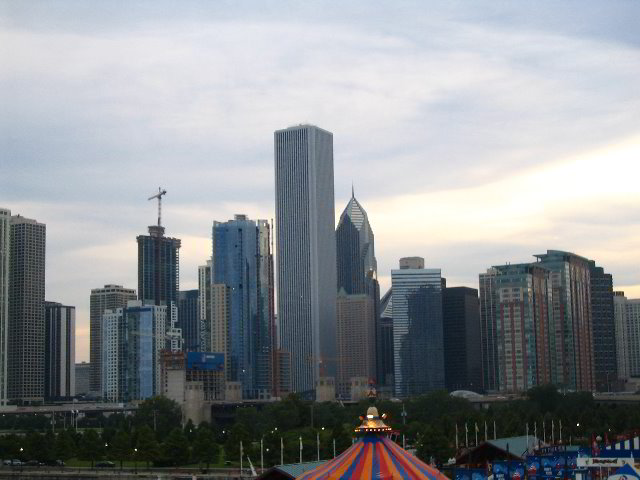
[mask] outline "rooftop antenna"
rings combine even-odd
[[[158,227],[162,226],[161,225],[161,199],[163,195],[166,195],[167,191],[163,189],[160,187],[158,187],[158,193],[148,198],[148,200],[151,200],[157,198],[158,200]]]

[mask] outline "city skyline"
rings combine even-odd
[[[621,2],[604,10],[597,4],[522,6],[419,4],[401,1],[401,7],[351,5],[322,9],[310,6],[289,6],[287,19],[261,8],[193,3],[177,14],[168,3],[142,4],[129,8],[93,5],[63,16],[54,7],[33,3],[1,5],[0,44],[12,45],[12,55],[3,55],[4,114],[0,116],[0,139],[3,143],[3,175],[0,179],[0,206],[47,224],[46,297],[77,307],[77,362],[89,359],[89,292],[106,284],[137,286],[136,237],[156,220],[155,203],[146,200],[159,185],[167,189],[162,218],[170,235],[182,239],[180,290],[197,289],[197,268],[210,253],[210,221],[244,212],[251,218],[275,219],[272,132],[291,124],[310,122],[334,133],[335,203],[343,206],[350,198],[352,181],[375,232],[381,294],[390,287],[390,273],[401,257],[419,255],[440,268],[449,285],[478,288],[478,276],[487,266],[530,261],[530,253],[558,249],[594,259],[613,276],[614,287],[631,299],[640,297],[640,198],[633,174],[640,151],[640,103],[634,85],[640,70],[640,49],[632,20],[640,6]],[[301,38],[294,47],[287,38]]]

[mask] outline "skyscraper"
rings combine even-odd
[[[227,363],[227,375],[229,380],[241,382],[243,386],[243,397],[248,398],[261,398],[269,396],[272,385],[272,346],[273,312],[271,298],[273,287],[273,277],[271,269],[270,234],[269,224],[266,220],[251,221],[244,215],[236,215],[234,219],[223,223],[214,221],[212,233],[213,237],[212,271],[214,285],[223,284],[230,288],[229,344]]]
[[[117,402],[126,402],[145,399],[161,394],[161,384],[160,353],[167,348],[166,330],[170,315],[168,306],[143,305],[141,301],[129,301],[127,307],[106,311],[103,317],[102,382],[103,398],[108,401]]]
[[[626,334],[628,359],[628,376],[633,377],[640,376],[640,299],[628,299],[625,303],[625,315],[627,335]]]
[[[56,399],[67,397],[74,397],[75,391],[75,306],[66,306],[56,302],[45,302],[45,376],[44,380],[45,398]]]
[[[613,298],[614,304],[614,318],[615,330],[616,354],[617,376],[619,380],[626,381],[629,377],[629,353],[627,335],[628,337],[627,327],[626,312],[627,300],[622,291],[616,291]]]
[[[351,378],[372,379],[376,377],[376,343],[378,322],[379,290],[377,279],[377,265],[374,249],[374,236],[365,210],[356,199],[352,188],[352,196],[341,215],[336,231],[337,285],[338,292],[337,309],[338,377],[337,389],[344,398],[350,397]]]
[[[569,252],[548,250],[546,254],[535,255],[538,260],[537,264],[549,270],[553,291],[553,322],[550,329],[551,339],[550,345],[552,362],[551,366],[552,383],[568,389],[590,391],[595,389],[595,378],[594,373],[591,304],[591,289],[589,260]]]
[[[482,359],[483,387],[484,391],[493,392],[499,390],[499,386],[500,376],[499,372],[497,332],[496,333],[497,324],[496,320],[497,308],[497,301],[496,284],[497,270],[494,268],[489,268],[486,273],[479,275],[479,282],[481,329],[481,343]]]
[[[337,303],[337,319],[338,369],[337,390],[346,400],[351,397],[350,385],[353,378],[361,378],[370,379],[375,377],[375,320],[374,313],[375,309],[373,296],[366,294],[347,294],[343,288],[338,292]]]
[[[211,351],[212,340],[211,335],[211,296],[212,276],[211,267],[212,263],[210,259],[206,264],[198,267],[198,297],[199,319],[199,341],[202,351]]]
[[[442,312],[442,282],[440,269],[424,269],[424,259],[416,256],[400,259],[400,270],[392,270],[394,363],[395,396],[400,398],[423,394],[445,387]]]
[[[339,292],[342,287],[346,294],[357,294],[370,293],[372,289],[369,283],[375,280],[375,275],[377,271],[377,264],[374,249],[374,235],[368,220],[367,213],[356,199],[352,189],[352,196],[341,216],[336,231],[337,281],[337,288]]]
[[[45,314],[44,310],[45,278],[46,225],[18,215],[11,217],[10,236],[10,248],[8,326],[9,347],[8,352],[8,398],[28,402],[41,402],[44,397],[44,368]]]
[[[336,254],[334,194],[333,175],[333,138],[331,133],[309,124],[275,131],[276,233],[279,329],[281,349],[291,354],[292,391],[312,396],[320,376],[336,376]]]
[[[200,329],[199,306],[199,289],[179,291],[178,306],[178,327],[181,329],[184,340],[184,351],[203,351],[200,347]]]
[[[593,366],[597,391],[611,391],[616,384],[618,376],[617,367],[614,304],[612,275],[604,272],[603,267],[597,267],[594,261],[590,261],[591,308],[593,331]]]
[[[8,344],[7,337],[8,329],[9,282],[10,248],[10,235],[11,213],[9,209],[0,208],[0,406],[5,405],[7,401],[7,378]]]
[[[138,249],[138,299],[146,303],[158,305],[169,305],[173,302],[177,306],[179,285],[179,250],[182,242],[178,239],[164,236],[164,227],[159,226],[149,226],[149,235],[141,235],[137,237]]]
[[[103,316],[106,310],[113,310],[126,307],[128,301],[137,299],[135,289],[128,289],[120,285],[108,284],[101,288],[91,289],[90,301],[90,391],[94,393],[101,392],[102,386],[102,326]]]
[[[393,329],[393,296],[392,289],[389,289],[381,299],[379,309],[380,313],[379,315],[376,336],[376,347],[377,379],[378,390],[392,394],[394,387],[394,352]]]
[[[484,352],[495,352],[495,371],[489,372],[495,375],[490,390],[508,392],[521,392],[535,386],[551,382],[552,351],[551,346],[553,339],[550,333],[550,325],[552,321],[552,296],[550,272],[536,264],[527,263],[491,267],[486,274],[480,274],[480,304],[486,308],[480,308],[481,322],[481,345]]]
[[[465,287],[453,287],[443,289],[443,329],[446,388],[451,391],[458,390],[469,390],[477,392],[482,391],[482,364],[478,361],[481,357],[479,305],[478,300],[478,290]]]

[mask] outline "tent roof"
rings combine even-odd
[[[442,473],[413,456],[386,437],[373,434],[367,434],[339,456],[313,470],[296,477],[301,480],[331,480],[356,478],[361,479],[410,479],[449,480]]]

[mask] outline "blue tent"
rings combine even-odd
[[[632,465],[626,464],[618,469],[615,473],[608,477],[608,480],[640,480],[640,475],[636,469]]]

